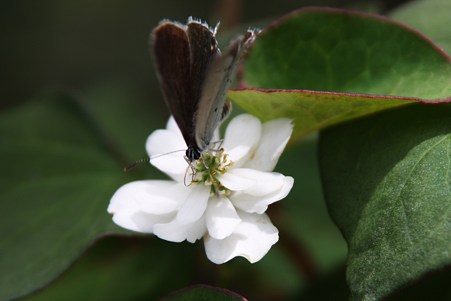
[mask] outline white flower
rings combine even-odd
[[[278,240],[278,231],[265,212],[269,205],[286,197],[293,185],[293,178],[272,171],[288,141],[292,132],[292,125],[289,119],[279,119],[268,122],[262,125],[258,119],[250,115],[244,114],[233,119],[229,124],[220,150],[204,151],[201,157],[189,167],[184,158],[184,152],[174,152],[174,150],[185,150],[187,147],[173,118],[170,119],[165,130],[157,130],[150,135],[145,145],[153,165],[170,176],[173,180],[157,180],[137,181],[124,185],[113,195],[107,211],[113,214],[113,221],[121,227],[144,233],[152,233],[162,239],[174,242],[188,241],[192,243],[203,237],[207,257],[213,262],[218,264],[226,262],[237,256],[242,256],[252,263],[260,260]],[[155,157],[162,154],[168,155]]]

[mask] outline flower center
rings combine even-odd
[[[211,186],[211,193],[216,194],[223,194],[227,195],[231,192],[219,182],[218,176],[225,173],[229,169],[233,166],[233,162],[228,159],[228,155],[224,153],[224,149],[222,148],[218,151],[206,151],[202,153],[199,159],[195,161],[192,165],[194,172],[194,176],[193,183],[205,183],[203,184]]]

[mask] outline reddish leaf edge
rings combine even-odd
[[[451,96],[447,98],[439,99],[427,99],[411,97],[398,96],[371,94],[346,93],[327,91],[308,90],[302,89],[269,89],[261,88],[245,87],[241,87],[237,88],[230,89],[230,92],[235,92],[254,91],[271,94],[272,93],[295,93],[313,95],[324,95],[340,97],[360,98],[375,99],[376,101],[379,99],[389,99],[410,102],[417,102],[426,104],[430,104],[451,103]]]
[[[222,293],[231,297],[236,298],[243,301],[249,301],[246,298],[234,292],[224,288],[218,287],[213,286],[205,284],[196,284],[194,285],[193,285],[176,290],[170,293],[166,296],[160,299],[160,301],[167,301],[171,298],[187,292],[191,291],[195,289],[204,289],[211,290]]]

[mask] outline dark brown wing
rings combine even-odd
[[[174,117],[181,131],[186,143],[190,147],[195,145],[194,132],[194,116],[197,108],[206,71],[211,60],[218,52],[216,39],[214,37],[214,33],[208,26],[194,20],[190,20],[186,26],[169,21],[160,23],[158,27],[153,30],[152,35],[153,50],[156,68],[165,101],[171,113]]]
[[[195,99],[192,86],[190,80],[190,50],[188,37],[185,28],[171,22],[163,22],[152,31],[152,41],[154,60],[164,99],[171,113],[174,117],[181,131],[185,141],[188,141],[190,132],[193,128],[193,124],[190,120],[189,115],[195,112]]]

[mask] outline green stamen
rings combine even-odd
[[[211,185],[211,194],[222,194],[229,195],[230,191],[219,182],[218,176],[225,173],[229,169],[233,166],[233,162],[229,160],[227,154],[224,154],[224,149],[221,148],[219,151],[209,151],[203,152],[201,156],[198,160],[194,162],[192,166],[195,172],[193,183],[202,183],[206,185]]]

